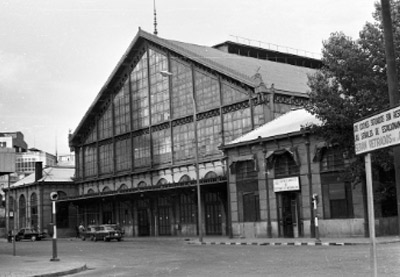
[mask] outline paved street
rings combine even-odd
[[[74,275],[75,276],[370,276],[370,245],[334,246],[267,246],[245,245],[205,245],[189,244],[182,239],[176,238],[137,238],[128,239],[123,242],[99,242],[83,241],[75,239],[58,239],[58,257],[62,260],[67,258],[81,261],[91,269]],[[400,276],[400,243],[378,244],[378,270],[379,276]],[[16,250],[17,256],[39,256],[51,258],[52,254],[52,244],[51,240],[32,242],[28,241],[18,242]],[[12,243],[1,243],[0,254],[7,254],[12,255]],[[29,263],[25,263],[28,268]]]

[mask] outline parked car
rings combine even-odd
[[[100,225],[95,228],[95,231],[93,240],[95,241],[100,240],[109,241],[113,239],[118,240],[116,241],[121,241],[123,236],[121,230],[117,230],[119,229],[117,227],[112,225],[113,224],[103,224],[105,225]]]
[[[86,231],[80,232],[80,236],[82,240],[91,239],[89,240],[94,240],[95,235],[96,231],[96,228],[100,227],[95,225],[94,225],[90,225],[84,230]]]
[[[43,233],[39,233],[36,229],[32,228],[23,228],[19,230],[15,236],[15,240],[18,241],[25,239],[27,239],[33,241],[40,240],[45,237],[45,234]],[[12,234],[9,234],[8,237],[8,241],[11,242],[12,240]]]

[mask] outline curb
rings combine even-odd
[[[186,244],[199,245],[224,245],[243,246],[245,245],[250,246],[344,246],[365,245],[369,245],[371,242],[322,242],[318,241],[312,242],[204,242],[192,241],[188,240]],[[376,242],[378,244],[384,244],[399,243],[400,241],[399,239],[394,239],[396,240]]]
[[[44,274],[35,275],[32,277],[55,277],[69,275],[75,274],[84,271],[88,269],[88,268],[86,265],[86,264],[81,267],[73,269],[62,271],[50,273]]]
[[[335,242],[259,242],[261,243],[255,242],[196,242],[190,241],[192,242],[188,242],[188,244],[207,245],[224,245],[245,246],[243,245],[250,246],[248,245],[255,246],[341,246],[360,245],[364,245],[367,243],[355,243],[345,242],[341,243]]]

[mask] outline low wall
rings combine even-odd
[[[377,218],[375,221],[376,236],[386,236],[399,235],[399,228],[398,217],[396,216],[394,217]]]
[[[267,227],[267,222],[243,222],[239,223],[233,223],[232,226],[232,234],[234,237],[253,238],[265,238],[268,236]],[[272,237],[278,237],[278,226],[277,222],[271,222],[271,229]]]
[[[365,237],[365,232],[364,219],[360,218],[356,219],[329,219],[319,220],[319,231],[320,237]]]

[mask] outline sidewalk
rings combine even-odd
[[[42,276],[44,277],[57,276],[63,276],[72,274],[86,270],[89,267],[81,261],[75,259],[63,257],[60,261],[50,261],[50,258],[38,257],[16,256],[0,254],[0,277],[11,277]],[[351,245],[370,244],[370,239],[362,237],[348,238],[321,238],[321,242],[316,242],[315,238],[238,238],[218,237],[204,237],[201,243],[198,237],[185,238],[169,237],[146,237],[145,239],[152,239],[161,240],[165,239],[184,240],[187,244],[208,245],[246,245],[269,246],[292,246],[296,247],[301,246],[342,246]],[[400,236],[392,236],[390,237],[380,237],[376,238],[376,244],[395,243],[400,243]],[[129,238],[123,239],[127,241],[143,240],[145,238]],[[0,243],[9,243],[4,239],[0,239]]]
[[[16,256],[0,254],[0,277],[11,277],[41,276],[63,276],[72,274],[80,272],[87,269],[86,265],[79,261],[78,260],[70,259],[64,257],[58,261],[50,261],[50,258],[38,257]]]

